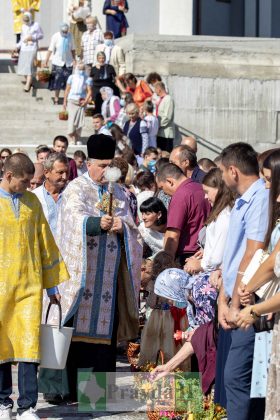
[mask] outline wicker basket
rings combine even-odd
[[[19,57],[19,52],[15,50],[13,51],[12,51],[11,55],[11,59],[14,61],[18,61]]]
[[[139,369],[136,369],[137,364],[139,356],[140,348],[140,344],[138,343],[130,342],[128,343],[127,352],[127,357],[129,362],[131,366],[131,370],[134,371],[139,371]]]
[[[59,112],[59,120],[67,121],[68,119],[68,112],[66,111],[61,111],[63,112]]]
[[[37,71],[36,77],[39,82],[45,83],[49,82],[51,74],[49,69],[48,68],[44,68]]]
[[[87,107],[85,110],[85,116],[88,117],[93,117],[93,116],[95,113],[95,107],[91,106],[92,107]]]

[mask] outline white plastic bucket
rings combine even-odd
[[[41,360],[40,367],[44,368],[61,370],[65,368],[67,358],[74,328],[66,327],[61,327],[61,307],[59,303],[60,321],[59,326],[49,325],[47,324],[47,320],[51,304],[50,304],[47,311],[46,320],[46,324],[41,324],[40,344],[41,354]]]

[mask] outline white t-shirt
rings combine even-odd
[[[225,246],[228,230],[231,210],[230,207],[226,207],[218,216],[216,220],[212,222],[207,226],[206,233],[206,239],[203,257],[201,261],[201,265],[204,271],[213,270],[217,269],[222,263]]]
[[[157,117],[153,115],[146,115],[144,119],[147,125],[148,129],[149,143],[149,147],[157,147],[157,136],[159,128],[159,122]]]

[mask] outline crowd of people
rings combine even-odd
[[[64,90],[63,103],[63,112],[68,114],[68,128],[67,133],[70,144],[82,144],[81,136],[85,121],[86,112],[94,113],[96,118],[102,119],[102,130],[108,132],[112,125],[117,124],[123,131],[122,135],[128,138],[136,155],[140,156],[148,146],[156,147],[158,145],[162,150],[170,152],[173,148],[174,130],[173,124],[174,114],[174,103],[158,73],[150,73],[145,80],[138,80],[134,74],[126,72],[125,54],[122,48],[114,43],[114,38],[118,37],[108,22],[107,31],[103,33],[96,17],[90,15],[89,9],[81,0],[78,6],[71,5],[69,11],[72,22],[61,24],[60,29],[52,37],[43,65],[48,69],[51,59],[51,69],[48,88],[54,92],[53,101],[54,105],[61,104],[60,92]],[[22,16],[23,21],[22,30],[16,49],[19,54],[18,69],[18,74],[25,77],[24,92],[30,91],[35,73],[34,60],[36,61],[39,40],[43,39],[43,32],[39,24],[33,20],[33,14],[29,11],[25,11]],[[74,24],[75,12],[81,9],[87,9],[82,21],[78,20]],[[104,11],[110,18],[116,16],[108,6],[109,2],[105,1]],[[122,5],[118,5],[119,13],[124,14]]]
[[[6,148],[0,151],[2,180],[0,186],[1,225],[0,324],[0,419],[12,419],[12,394],[11,364],[18,361],[19,391],[17,419],[34,420],[39,419],[35,409],[39,390],[50,403],[77,402],[77,371],[84,368],[105,372],[116,370],[117,346],[121,343],[140,342],[140,352],[136,368],[156,362],[160,349],[164,355],[164,364],[156,367],[150,378],[155,381],[180,367],[184,371],[200,371],[203,394],[215,393],[215,402],[226,408],[228,420],[280,419],[278,341],[280,302],[278,290],[280,271],[280,149],[272,149],[259,154],[248,144],[241,142],[228,145],[213,161],[207,157],[198,160],[199,146],[195,138],[183,136],[179,145],[174,144],[174,102],[159,74],[152,72],[143,80],[126,71],[123,51],[112,40],[125,33],[127,23],[124,13],[129,9],[126,1],[106,1],[103,9],[111,26],[103,35],[96,19],[87,12],[80,21],[75,14],[87,7],[82,0],[70,10],[72,23],[63,25],[52,38],[46,62],[52,57],[52,73],[49,88],[55,91],[54,104],[59,103],[59,91],[65,89],[63,107],[69,114],[68,138],[63,134],[55,137],[52,148],[41,144],[36,150],[36,162],[32,162],[23,150],[12,151]],[[50,301],[61,305],[63,325],[75,328],[65,370],[40,369],[39,329],[42,316]],[[24,69],[34,56],[42,31],[33,21],[30,11],[23,11],[22,35],[20,39],[19,69]],[[82,131],[85,107],[93,101],[95,108],[91,135],[87,141],[87,157],[81,149],[76,151],[72,159],[66,155],[69,142],[78,144]],[[109,168],[118,168],[119,175],[112,191]],[[25,91],[31,88],[32,73],[20,70],[26,77]],[[49,317],[50,322],[57,322],[57,313],[53,308]]]
[[[34,165],[22,150],[1,149],[2,175],[0,190],[3,213],[2,224],[3,237],[0,306],[1,334],[0,395],[1,418],[9,419],[13,402],[10,398],[10,362],[19,361],[19,418],[36,419],[37,383],[37,370],[40,360],[38,344],[42,288],[48,289],[43,301],[43,313],[50,297],[52,303],[61,303],[64,324],[75,328],[65,371],[40,370],[38,379],[39,389],[50,403],[77,402],[77,370],[90,367],[93,371],[116,371],[117,344],[140,341],[138,368],[156,362],[159,350],[163,351],[165,363],[152,372],[152,379],[157,380],[179,367],[184,371],[199,370],[202,376],[202,390],[206,396],[215,390],[215,401],[227,409],[227,419],[277,418],[279,413],[277,385],[279,373],[278,350],[278,312],[280,308],[278,289],[280,254],[280,192],[279,187],[280,149],[273,149],[258,155],[250,145],[240,142],[228,146],[212,161],[206,157],[197,162],[197,141],[191,137],[182,137],[182,143],[169,152],[150,146],[137,156],[130,144],[125,143],[113,133],[92,134],[87,141],[88,156],[77,149],[73,159],[66,156],[68,141],[62,134],[54,139],[52,149],[44,145],[38,146]],[[111,211],[106,173],[108,167],[118,168],[121,173],[114,189]],[[22,250],[21,255],[11,256],[18,242]],[[37,253],[48,260],[40,268]],[[269,283],[265,293],[260,294],[258,289]],[[53,311],[50,321],[55,322],[58,315]],[[28,385],[24,376],[28,370]],[[260,249],[263,255],[255,258]],[[38,302],[36,311],[32,302]]]

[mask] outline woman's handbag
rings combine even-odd
[[[262,332],[266,332],[271,330],[274,328],[275,314],[273,314],[271,318],[270,316],[270,319],[268,319],[268,315],[262,315],[258,318],[256,320],[253,325],[253,327],[256,333]],[[260,299],[255,303],[260,303],[264,301],[266,299]]]
[[[253,327],[256,333],[271,331],[274,327],[275,315],[274,313],[271,319],[270,318],[269,320],[267,315],[263,315],[261,316],[254,322]]]
[[[59,315],[59,325],[57,326],[47,324],[48,317],[50,309],[52,304],[50,303],[48,307],[46,315],[45,324],[41,324],[40,344],[41,354],[41,360],[40,367],[43,368],[63,370],[65,367],[70,345],[73,332],[74,328],[66,327],[61,327],[62,319],[62,312],[61,305],[62,304],[58,303]]]
[[[242,281],[243,284],[247,285],[259,268],[266,260],[270,255],[262,249],[258,249],[255,253],[252,259],[246,269],[243,276]],[[279,280],[276,276],[268,282],[258,289],[255,293],[258,297],[265,300],[273,296],[277,292],[279,285]]]

